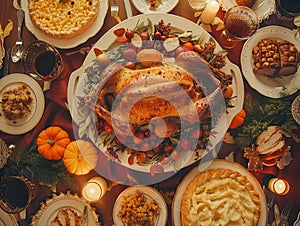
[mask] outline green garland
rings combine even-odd
[[[78,190],[78,186],[73,176],[66,169],[62,160],[48,160],[38,153],[37,148],[36,139],[28,150],[20,150],[17,148],[12,149],[12,155],[9,157],[7,162],[4,167],[0,171],[0,177],[7,176],[19,175],[38,183],[50,186],[51,188],[55,188],[58,182],[64,184],[69,190],[74,191]]]
[[[294,121],[291,111],[291,105],[293,100],[296,96],[287,96],[277,99],[272,99],[264,97],[259,97],[259,101],[250,94],[246,94],[245,98],[244,107],[247,114],[244,124],[236,129],[230,131],[238,148],[242,150],[246,147],[250,147],[255,141],[258,135],[270,125],[277,125],[287,134],[293,134],[293,132],[299,129],[299,125]]]

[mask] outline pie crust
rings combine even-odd
[[[247,177],[236,171],[221,168],[208,170],[197,175],[188,185],[183,194],[181,205],[181,222],[182,226],[205,226],[212,225],[210,226],[220,225],[224,226],[228,225],[233,226],[253,226],[257,225],[261,211],[261,205],[259,195],[255,190],[253,184],[249,181]]]

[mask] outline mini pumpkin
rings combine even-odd
[[[49,160],[58,160],[62,158],[64,154],[64,152],[66,148],[70,142],[70,139],[68,133],[60,127],[58,126],[51,126],[39,133],[37,140],[38,152],[45,158]]]
[[[234,129],[239,127],[240,126],[244,123],[246,117],[246,113],[244,109],[242,109],[239,113],[234,116],[232,121],[229,127],[230,129]]]
[[[233,93],[233,89],[231,85],[229,85],[224,89],[223,94],[224,98],[230,98],[231,97]]]
[[[96,167],[98,159],[97,149],[96,148],[91,142],[83,140],[78,140],[71,142],[67,147],[64,153],[64,164],[68,171],[76,175],[84,175],[88,173],[93,169]]]

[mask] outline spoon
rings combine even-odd
[[[37,80],[44,80],[43,77],[37,74],[33,73],[29,73],[28,75]]]
[[[295,17],[293,21],[295,26],[297,27],[297,29],[295,35],[296,38],[300,38],[300,15],[296,17]]]
[[[18,62],[22,57],[24,50],[23,41],[22,43],[21,34],[21,30],[24,18],[24,12],[21,8],[17,10],[17,15],[18,25],[17,30],[18,28],[18,38],[15,45],[12,47],[11,52],[11,57],[13,62]]]

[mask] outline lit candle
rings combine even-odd
[[[82,193],[83,198],[90,202],[95,202],[99,200],[105,193],[107,189],[107,185],[105,180],[103,178],[99,177],[95,177],[91,179],[83,186]]]
[[[275,178],[273,178],[269,180],[268,184],[268,188],[273,192],[280,195],[285,195],[289,191],[290,187],[287,181],[283,179]]]
[[[218,2],[214,0],[210,0],[207,4],[201,16],[201,22],[205,24],[211,24],[213,22],[216,15],[219,9],[219,6]]]
[[[195,10],[203,10],[205,7],[207,3],[207,0],[188,0],[189,3],[192,9],[193,8]]]

